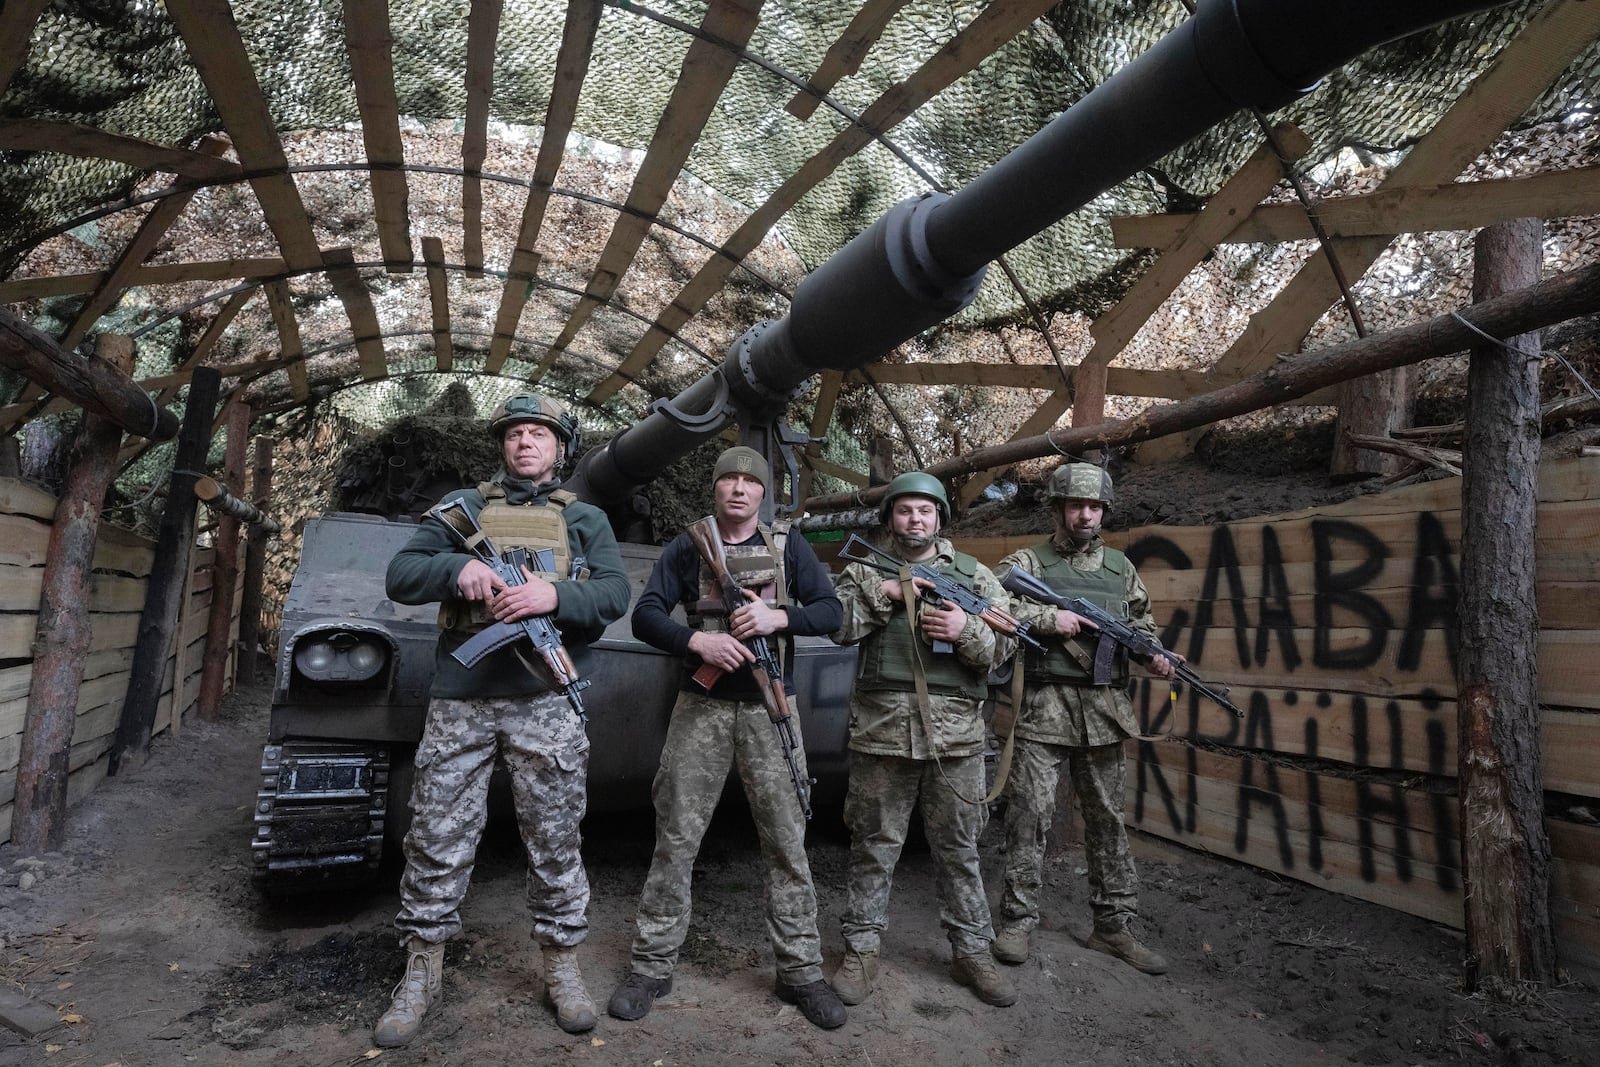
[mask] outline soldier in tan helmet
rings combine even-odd
[[[1110,684],[1092,685],[1092,645],[1074,638],[1093,633],[1091,625],[1076,613],[1014,597],[1011,610],[1050,648],[1046,656],[1027,651],[1024,700],[1015,724],[1015,749],[1005,821],[1007,860],[994,957],[1015,965],[1028,959],[1032,932],[1039,924],[1045,834],[1052,821],[1058,777],[1065,764],[1082,812],[1094,927],[1087,947],[1115,956],[1147,974],[1165,973],[1168,961],[1139,941],[1130,925],[1137,916],[1137,877],[1123,822],[1124,740],[1138,733],[1127,689],[1128,669],[1124,655]],[[1018,566],[1064,595],[1084,597],[1153,636],[1155,630],[1148,593],[1127,556],[1100,540],[1100,528],[1113,497],[1112,479],[1102,468],[1075,461],[1061,466],[1050,477],[1046,494],[1056,525],[1051,539],[1005,557],[996,571]],[[1173,666],[1158,656],[1145,667],[1160,678],[1171,677]]]

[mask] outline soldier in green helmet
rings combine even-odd
[[[1065,764],[1084,819],[1086,857],[1094,925],[1087,947],[1112,955],[1149,974],[1165,973],[1168,961],[1140,942],[1130,926],[1137,915],[1137,877],[1123,822],[1124,740],[1138,733],[1127,689],[1127,664],[1124,656],[1110,685],[1092,685],[1092,646],[1074,638],[1092,633],[1092,626],[1077,614],[1017,598],[1011,611],[1050,647],[1046,656],[1028,652],[1024,665],[1025,696],[1014,725],[1015,745],[1005,820],[1007,855],[999,930],[993,952],[1003,963],[1025,962],[1039,921],[1045,835],[1052,821],[1058,776]],[[1052,472],[1046,494],[1056,527],[1049,541],[1007,555],[999,568],[1019,567],[1064,594],[1086,598],[1154,635],[1149,595],[1127,556],[1102,542],[1099,530],[1113,498],[1112,479],[1101,467],[1072,461]],[[1161,678],[1171,677],[1173,666],[1158,656],[1145,667]]]
[[[989,671],[1010,656],[1014,642],[950,603],[938,608],[919,601],[909,585],[859,563],[851,563],[836,584],[845,619],[835,639],[862,648],[851,705],[845,820],[851,832],[848,900],[841,920],[846,949],[832,984],[845,1004],[859,1004],[871,994],[877,974],[882,931],[886,928],[890,885],[914,808],[920,801],[926,837],[937,869],[942,923],[952,946],[951,975],[987,1003],[1003,1007],[1018,1000],[1014,986],[995,964],[991,953],[992,921],[979,870],[977,840],[985,821],[984,723],[981,716]],[[950,516],[944,486],[928,474],[913,471],[890,482],[879,513],[889,535],[888,549],[906,563],[928,563],[1002,606],[1007,598],[991,571],[938,535]],[[935,641],[954,646],[951,652],[935,653]]]

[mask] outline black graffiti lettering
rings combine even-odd
[[[1257,666],[1266,664],[1270,634],[1276,633],[1282,648],[1283,664],[1291,672],[1297,667],[1301,659],[1294,633],[1295,621],[1289,602],[1290,593],[1281,548],[1276,533],[1271,526],[1262,526],[1263,567],[1261,592],[1258,603],[1259,616],[1255,647],[1255,662]]]
[[[1147,792],[1153,788],[1164,806],[1173,831],[1178,832],[1184,828],[1177,806],[1176,796],[1167,781],[1153,742],[1141,739],[1137,747],[1137,773],[1134,820],[1136,824],[1142,824],[1146,817],[1145,800]]]
[[[1432,792],[1430,796],[1430,806],[1434,827],[1435,853],[1435,879],[1439,887],[1446,890],[1455,890],[1459,884],[1457,864],[1460,856],[1456,820],[1456,798],[1441,792]],[[1426,732],[1430,773],[1440,777],[1455,773],[1455,768],[1445,768],[1447,749],[1444,725],[1437,718],[1430,718],[1426,725]]]
[[[1363,880],[1370,883],[1376,880],[1375,848],[1373,821],[1375,816],[1389,816],[1393,830],[1393,861],[1396,875],[1402,882],[1409,882],[1412,876],[1411,831],[1403,791],[1399,785],[1384,786],[1358,778],[1355,783],[1360,864],[1360,874]],[[1355,766],[1372,767],[1370,757],[1368,711],[1365,698],[1354,695],[1351,702],[1352,742]],[[1396,758],[1398,741],[1391,741],[1391,761]],[[1378,795],[1386,791],[1387,800]]]
[[[1418,515],[1416,549],[1405,626],[1398,653],[1397,664],[1401,670],[1415,671],[1419,668],[1427,630],[1436,627],[1443,629],[1451,669],[1456,667],[1458,642],[1457,573],[1451,556],[1451,544],[1441,521],[1430,511]]]
[[[1235,849],[1242,854],[1247,851],[1249,840],[1249,825],[1252,804],[1260,804],[1271,812],[1278,845],[1280,862],[1286,871],[1294,868],[1294,859],[1289,837],[1289,827],[1276,766],[1267,761],[1248,756],[1242,759],[1236,807]],[[1258,690],[1251,694],[1245,743],[1246,747],[1273,750],[1270,709],[1266,695]],[[1254,783],[1254,768],[1259,761],[1262,766],[1265,784],[1262,788]]]
[[[1189,570],[1192,565],[1191,559],[1183,549],[1168,538],[1153,535],[1142,537],[1127,548],[1126,555],[1137,570],[1148,560],[1158,560],[1174,570]],[[1180,607],[1173,609],[1171,616],[1158,635],[1163,645],[1168,648],[1175,648],[1179,636],[1190,619],[1187,609]]]
[[[1314,621],[1313,662],[1318,668],[1351,669],[1372,666],[1382,654],[1392,622],[1389,612],[1381,603],[1359,590],[1382,571],[1389,550],[1376,536],[1362,526],[1343,520],[1313,519],[1311,523],[1314,552]],[[1331,644],[1334,608],[1341,608],[1357,616],[1370,633],[1366,642],[1355,648],[1334,649]],[[1363,550],[1366,556],[1353,568],[1335,573],[1332,568],[1337,540],[1347,542]]]
[[[1320,778],[1315,772],[1306,771],[1306,788],[1308,823],[1308,862],[1312,870],[1320,871],[1322,867],[1321,841],[1324,835],[1320,799]],[[1319,724],[1315,719],[1308,717],[1305,722],[1305,754],[1311,761],[1318,757],[1319,737]]]
[[[1245,613],[1243,580],[1236,548],[1229,526],[1219,526],[1214,529],[1202,588],[1196,607],[1196,617],[1187,656],[1191,661],[1199,662],[1202,656],[1205,640],[1214,623],[1215,600],[1221,578],[1225,576],[1229,587],[1228,599],[1234,619],[1233,630],[1239,667],[1250,666],[1250,651],[1248,641],[1248,621]]]

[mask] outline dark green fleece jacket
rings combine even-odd
[[[573,556],[583,556],[591,573],[587,581],[555,581],[558,598],[554,619],[580,673],[590,674],[588,644],[600,637],[609,623],[627,613],[630,583],[608,520],[598,507],[575,501],[563,509]],[[449,655],[472,634],[450,629],[439,636],[431,695],[446,698],[524,696],[552,690],[549,680],[528,666],[539,658],[522,640],[489,654],[469,671]],[[456,547],[454,539],[439,521],[425,517],[409,542],[391,560],[386,573],[386,594],[398,603],[419,604],[459,598],[458,575],[472,556]],[[505,489],[509,504],[544,503],[560,483],[554,480],[536,484],[502,473],[495,476]],[[475,488],[452,491],[443,500],[461,499],[475,518],[486,504],[480,492]]]

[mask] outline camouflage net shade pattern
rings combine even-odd
[[[784,286],[824,260],[899,200],[932,187],[956,190],[1188,17],[1178,0],[1077,0],[1060,5],[883,135],[898,151],[875,142],[840,165],[783,218],[777,227],[799,266],[765,265]],[[0,118],[70,122],[163,145],[190,146],[223,124],[172,20],[156,0],[54,0],[39,20],[28,57],[0,100]],[[1403,148],[1423,134],[1541,5],[1512,3],[1372,51],[1275,117],[1297,124],[1312,140],[1311,160],[1325,159],[1345,145],[1375,154]],[[1046,309],[1098,314],[1136,273],[1140,255],[1112,247],[1107,218],[1194,208],[1217,189],[1261,142],[1254,120],[1239,114],[1019,247],[1007,259],[1028,293]],[[357,166],[364,161],[342,3],[334,0],[237,0],[231,6],[276,129],[288,146],[296,135],[320,131],[322,148]],[[574,120],[575,130],[596,143],[637,152],[647,147],[673,89],[706,4],[658,0],[654,5],[606,4]],[[783,111],[796,85],[758,63],[740,62],[685,167],[727,203],[750,210],[829,143],[851,120],[825,104],[806,122]],[[148,188],[152,176],[116,162],[39,152],[0,151],[0,276],[17,270],[45,236],[91,209]],[[389,6],[398,112],[419,131],[460,130],[466,103],[467,8],[460,0],[392,0]],[[538,127],[545,119],[567,5],[553,0],[505,0],[497,44],[489,133]],[[987,4],[949,0],[900,6],[857,71],[830,90],[840,108],[857,116],[974,20]],[[855,0],[768,1],[747,51],[772,67],[806,79],[861,8]],[[431,366],[421,269],[414,275],[367,279],[389,333],[415,335],[390,343],[390,374]],[[621,360],[648,322],[605,307],[595,317],[587,347],[573,345],[550,381],[553,392],[579,394]],[[338,306],[320,279],[292,284],[308,352],[331,345],[307,364],[316,381],[319,363],[354,366],[349,346],[338,347]],[[1526,126],[1560,117],[1600,94],[1600,45],[1593,45],[1521,119]],[[194,338],[194,323],[173,318],[152,327],[149,307],[139,310],[141,375],[169,369]],[[690,326],[675,339],[689,346],[652,371],[656,396],[702,373],[728,339]],[[590,264],[556,265],[546,275],[569,288],[551,293],[545,313],[554,327],[528,323],[542,312],[531,303],[519,329],[534,338],[553,336],[582,290]],[[962,322],[996,327],[1022,317],[1019,294],[994,270]],[[487,308],[463,328],[462,350],[488,347],[470,340],[491,330],[500,282],[451,277],[452,295]],[[306,201],[320,233],[343,215],[372,214],[365,171],[350,171],[347,203]],[[729,313],[782,314],[782,302],[746,281],[748,304]],[[524,191],[513,185],[485,189],[486,223],[500,195],[514,224]],[[503,372],[512,377],[530,374],[543,353],[519,342]],[[370,224],[351,233],[357,263],[381,259]],[[497,234],[485,262],[503,269],[513,235]],[[718,242],[731,226],[701,226],[679,205],[684,225]],[[703,259],[705,250],[667,234],[660,254],[671,260],[682,245]],[[247,186],[235,186],[236,210],[260,215]],[[532,171],[530,147],[510,167],[521,181]],[[382,399],[390,413],[416,396]],[[556,182],[565,186],[574,163],[570,155]],[[505,158],[493,144],[485,172]],[[223,220],[228,203],[218,194],[214,209]],[[273,254],[271,245],[236,254]]]

